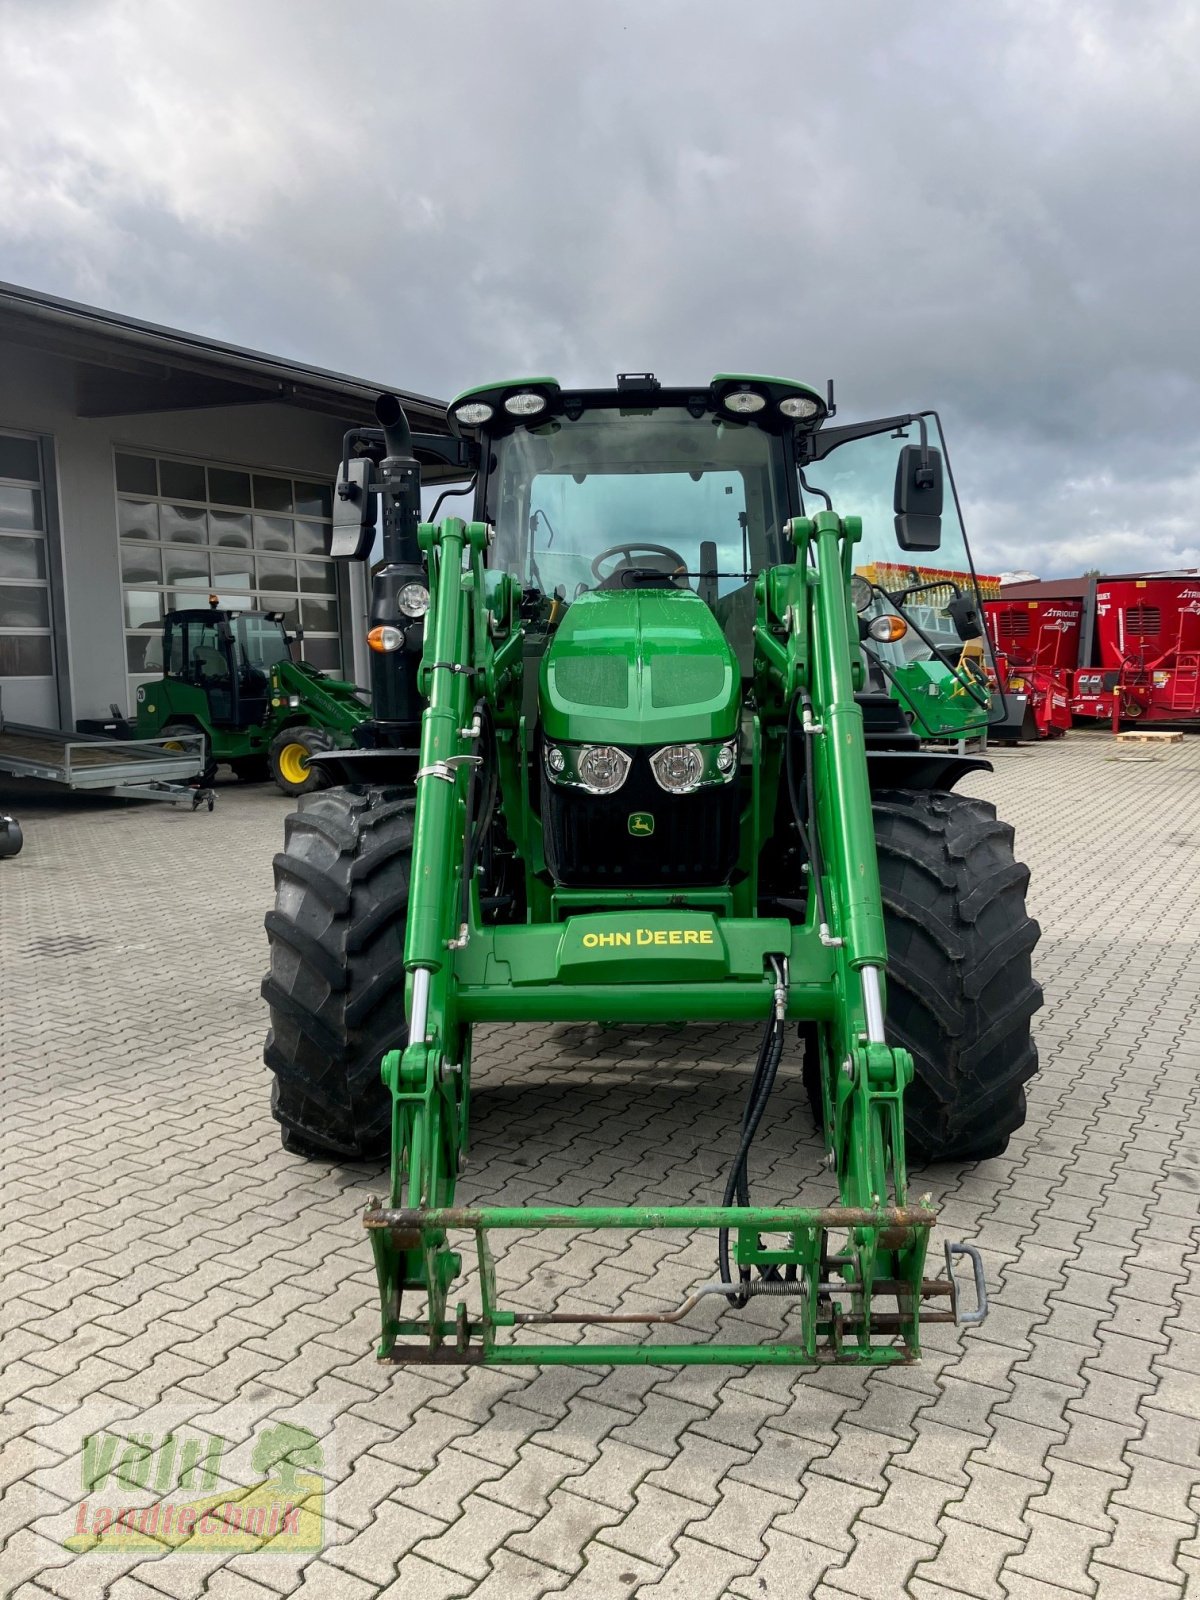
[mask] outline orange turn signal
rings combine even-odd
[[[888,614],[875,617],[869,625],[868,630],[870,637],[878,642],[896,642],[905,636],[908,631],[908,624],[903,617],[893,614]]]
[[[403,647],[404,636],[400,629],[389,625],[381,625],[373,628],[368,632],[367,641],[370,648],[378,653],[391,653]]]

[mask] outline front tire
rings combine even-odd
[[[293,727],[282,730],[271,743],[268,757],[271,777],[284,793],[295,797],[329,787],[330,778],[317,766],[310,765],[311,755],[332,749],[332,740],[320,730],[306,727]]]
[[[890,790],[872,796],[888,955],[886,1033],[888,1041],[910,1051],[916,1072],[904,1095],[906,1152],[915,1162],[981,1160],[1000,1155],[1026,1116],[1024,1085],[1037,1069],[1037,1052],[1030,1036],[1031,1017],[1043,1000],[1031,971],[1031,954],[1041,931],[1024,909],[1029,870],[1013,858],[1013,828],[999,821],[991,803],[950,792]],[[800,1024],[804,1082],[818,1127],[824,1122],[816,1025]]]
[[[349,1160],[378,1158],[390,1149],[391,1100],[379,1077],[382,1055],[407,1043],[403,955],[411,863],[413,806],[410,792],[388,789],[335,788],[306,797],[286,822],[285,849],[275,856],[276,905],[266,918],[271,963],[261,989],[272,1015],[263,1058],[275,1076],[270,1109],[281,1126],[283,1147],[294,1154]]]
[[[1042,991],[1031,975],[1031,954],[1041,930],[1025,911],[1029,869],[1014,859],[1012,827],[998,820],[991,803],[952,792],[888,790],[872,797],[888,949],[886,1022],[889,1041],[909,1049],[915,1061],[915,1077],[905,1094],[906,1142],[910,1158],[923,1161],[978,1160],[1000,1155],[1026,1116],[1024,1085],[1037,1070],[1037,1051],[1030,1035],[1031,1017],[1042,1004]]]

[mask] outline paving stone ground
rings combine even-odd
[[[1,1123],[0,1595],[145,1600],[168,1596],[522,1600],[558,1592],[585,1600],[796,1600],[801,1597],[1160,1600],[1200,1591],[1200,1276],[1196,1273],[1200,1172],[1200,738],[1164,750],[1075,733],[1057,746],[996,752],[996,773],[969,781],[1014,823],[1044,931],[1036,965],[1047,994],[1027,1124],[1002,1159],[916,1174],[941,1204],[946,1234],[976,1241],[986,1257],[994,1308],[981,1330],[931,1329],[922,1366],[886,1372],[725,1368],[387,1371],[373,1362],[374,1281],[357,1214],[379,1171],[307,1163],[280,1150],[261,1059],[263,919],[287,802],[271,789],[224,785],[213,816],[152,807],[19,801],[27,842],[22,857],[0,864]],[[472,1162],[460,1191],[465,1200],[703,1201],[719,1197],[754,1044],[735,1029],[570,1027],[487,1029],[480,1037]],[[514,1305],[663,1306],[713,1271],[710,1237],[514,1237],[499,1264],[502,1292]],[[308,1431],[281,1481],[311,1506],[328,1486],[323,1548],[289,1550],[290,1531],[241,1554],[198,1530],[177,1549],[148,1512],[209,1493],[218,1533],[263,1475],[262,1438],[300,1441]],[[753,1156],[754,1194],[765,1202],[829,1193],[792,1060]],[[147,1512],[142,1546],[111,1533],[91,1552],[65,1545],[105,1507]],[[695,1316],[701,1338],[769,1338],[778,1306]]]

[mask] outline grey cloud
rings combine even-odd
[[[348,29],[336,4],[38,4],[0,3],[0,276],[440,394],[521,369],[599,382],[620,368],[650,367],[678,379],[730,368],[836,378],[847,416],[934,404],[942,411],[981,567],[1139,566],[1195,558],[1200,322],[1195,306],[1200,180],[1200,21],[1189,3],[927,3],[904,10],[871,0],[830,8],[625,0],[552,7],[532,0],[374,9]]]

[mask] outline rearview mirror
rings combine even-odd
[[[941,452],[935,448],[906,444],[899,453],[894,496],[895,528],[898,545],[905,551],[931,551],[939,548],[941,541],[941,515],[943,504],[943,468]]]
[[[376,527],[376,495],[371,492],[372,462],[367,456],[346,460],[338,475],[333,504],[333,522],[330,553],[333,558],[347,560],[363,560],[368,556],[374,542]]]
[[[978,607],[974,600],[965,595],[960,595],[950,601],[946,608],[948,614],[960,639],[965,642],[982,637],[983,626]]]

